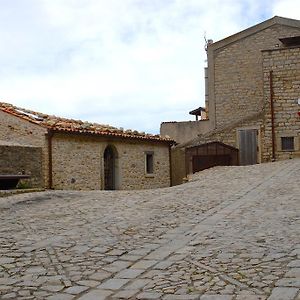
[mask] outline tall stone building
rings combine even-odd
[[[157,135],[151,135],[135,131],[119,129],[111,126],[85,122],[55,117],[25,109],[16,107],[10,104],[0,102],[0,174],[10,174],[23,173],[32,175],[28,183],[31,187],[41,187],[60,189],[91,189],[95,190],[104,189],[108,190],[119,189],[140,189],[164,187],[170,186],[170,147],[173,142],[169,139],[164,139]]]
[[[276,16],[268,20],[217,42],[209,42],[207,48],[208,63],[207,76],[207,95],[205,103],[206,119],[189,123],[189,127],[195,127],[185,136],[178,135],[178,127],[183,133],[186,122],[162,123],[160,132],[175,138],[179,145],[173,150],[174,172],[174,182],[179,183],[185,174],[218,164],[232,164],[228,152],[228,146],[238,150],[238,161],[240,165],[252,164],[280,159],[292,158],[300,155],[300,36],[300,21]],[[213,148],[212,143],[219,143],[218,147]],[[204,150],[203,145],[212,145]]]

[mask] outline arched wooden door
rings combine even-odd
[[[104,152],[104,189],[107,190],[114,190],[115,188],[115,167],[116,163],[115,161],[116,159],[114,150],[111,146],[107,146]]]

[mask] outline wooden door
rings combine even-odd
[[[104,189],[107,190],[114,190],[115,188],[115,157],[113,149],[109,146],[105,149],[104,156]]]
[[[256,129],[243,129],[238,131],[239,153],[239,159],[240,165],[249,165],[256,164],[257,162],[257,157],[258,141],[257,143],[258,130]]]

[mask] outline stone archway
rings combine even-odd
[[[117,152],[114,146],[109,145],[105,148],[104,155],[104,189],[107,190],[114,190],[116,189],[117,175]]]

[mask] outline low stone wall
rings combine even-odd
[[[23,146],[7,145],[0,145],[0,174],[6,175],[17,174],[24,174],[32,176],[28,179],[25,179],[21,181],[24,186],[32,188],[41,187],[43,186],[42,161],[42,148],[38,147]]]

